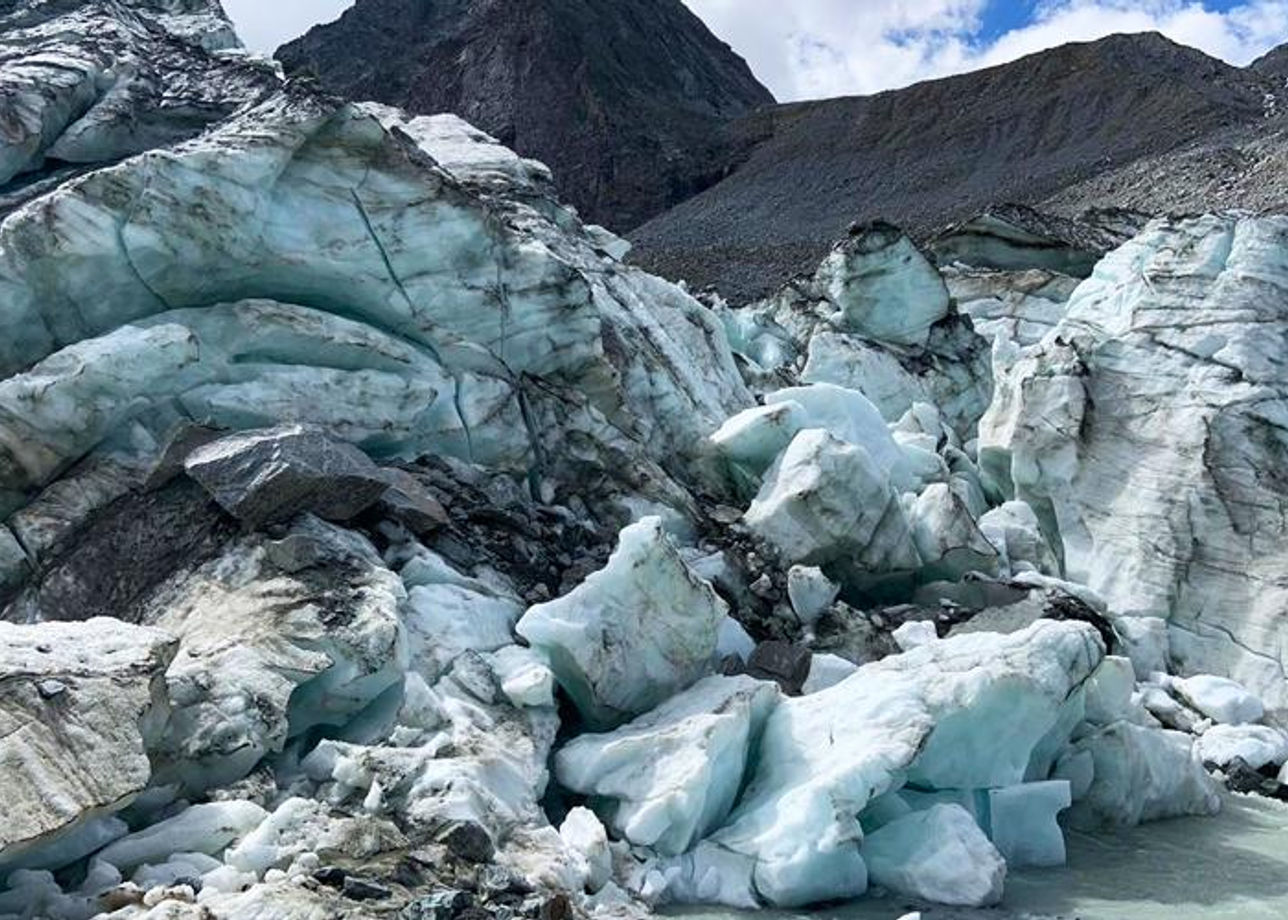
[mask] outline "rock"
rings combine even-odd
[[[555,776],[563,786],[604,804],[604,813],[613,830],[630,843],[671,857],[685,852],[725,820],[741,788],[752,745],[779,696],[773,685],[744,676],[726,677],[707,677],[654,710],[606,735],[582,735],[563,747],[556,755]]]
[[[253,529],[288,520],[305,511],[327,520],[348,521],[373,504],[390,488],[374,463],[356,448],[330,438],[320,430],[296,425],[267,430],[244,432],[205,444],[191,453],[184,462],[185,471],[206,489],[225,510]]]
[[[495,850],[491,837],[483,827],[471,821],[464,821],[453,824],[440,838],[453,856],[464,861],[477,864],[485,864],[491,861]]]
[[[1277,729],[1266,726],[1252,725],[1231,725],[1217,724],[1206,730],[1195,742],[1195,749],[1202,763],[1220,768],[1230,765],[1237,759],[1243,761],[1251,770],[1260,770],[1268,766],[1279,767],[1288,760],[1288,735]]]
[[[412,475],[403,470],[384,467],[379,474],[389,486],[374,505],[377,515],[402,523],[414,534],[422,537],[436,532],[450,523],[450,519],[442,504]]]
[[[456,111],[527,157],[536,157],[550,166],[560,194],[590,220],[624,233],[708,184],[721,172],[720,163],[740,146],[728,135],[727,120],[773,101],[770,92],[759,84],[745,62],[678,1],[651,4],[640,0],[606,10],[540,5],[509,14],[490,8],[424,8],[398,0],[385,6],[357,8],[347,18],[313,29],[276,52],[291,75],[313,74],[327,90],[348,98],[373,99],[424,115]],[[427,75],[412,81],[387,81],[361,65],[379,57],[390,72],[409,73],[422,66]],[[418,23],[414,32],[377,40],[371,31],[393,21]],[[480,58],[460,61],[461,36],[470,36]],[[457,160],[436,144],[435,158],[454,171]],[[658,162],[650,152],[668,150],[666,162]],[[539,166],[549,188],[551,172]],[[610,184],[593,177],[615,176]]]
[[[710,668],[727,607],[711,587],[690,572],[669,540],[659,518],[647,518],[621,531],[617,549],[606,566],[565,597],[529,608],[518,624],[517,632],[549,657],[557,680],[591,727],[609,728],[650,709],[697,680]]]
[[[784,692],[790,695],[800,695],[803,686],[811,672],[813,657],[808,648],[788,642],[773,640],[757,644],[747,663],[747,673],[757,679],[777,683]]]
[[[1033,754],[1049,733],[1058,731],[1065,703],[1101,660],[1104,648],[1095,630],[1085,624],[1042,622],[1013,635],[980,634],[952,638],[868,665],[842,683],[809,696],[784,701],[771,713],[754,759],[756,767],[744,796],[726,823],[686,857],[665,867],[667,889],[673,897],[747,905],[760,901],[779,906],[798,906],[862,894],[868,885],[858,815],[868,802],[907,783],[921,789],[972,789],[1011,786],[1023,781]]]
[[[1132,826],[1142,822],[1186,815],[1208,815],[1217,813],[1221,805],[1215,787],[1196,754],[1190,736],[1178,732],[1149,728],[1119,721],[1075,740],[1056,765],[1055,776],[1072,780],[1075,802],[1069,818],[1078,827]],[[1091,770],[1091,782],[1087,784],[1080,770]]]
[[[1007,864],[967,811],[956,805],[937,805],[925,811],[917,812],[891,822],[865,839],[862,850],[871,881],[903,896],[919,898],[941,904],[972,907],[989,906],[1001,901]]]
[[[1171,685],[1182,699],[1199,712],[1220,724],[1239,725],[1261,721],[1264,714],[1264,707],[1261,701],[1244,687],[1235,681],[1210,675],[1198,675],[1176,680]]]
[[[877,572],[915,569],[920,563],[909,526],[888,477],[865,449],[839,440],[822,430],[813,429],[800,432],[766,476],[765,484],[743,518],[748,528],[771,545],[788,562],[815,566],[845,559]]]
[[[153,773],[148,755],[157,742],[169,708],[164,676],[179,644],[170,633],[97,617],[81,623],[51,623],[23,626],[0,622],[0,680],[6,689],[0,709],[0,786],[6,790],[6,818],[0,827],[0,867],[22,858],[55,863],[62,860],[49,852],[91,819],[123,808],[148,786]]]
[[[350,875],[345,878],[341,890],[343,895],[351,900],[364,901],[389,899],[393,893],[389,887],[373,880],[360,878]]]

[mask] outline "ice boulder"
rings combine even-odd
[[[1055,776],[1070,779],[1074,788],[1075,803],[1069,819],[1079,827],[1128,826],[1169,817],[1215,814],[1221,806],[1217,790],[1197,755],[1192,738],[1187,734],[1119,721],[1075,740],[1056,764]]]
[[[668,856],[685,852],[726,818],[742,785],[749,754],[779,696],[775,685],[744,676],[728,677],[715,676],[706,678],[646,714],[608,734],[579,736],[556,754],[555,775],[562,785],[599,803],[604,816],[615,832],[631,843]]]
[[[998,552],[979,527],[966,503],[945,483],[932,483],[923,490],[911,504],[907,514],[916,546],[924,565],[921,575],[923,579],[956,581],[969,572],[996,573],[998,566]]]
[[[816,565],[846,560],[874,571],[914,570],[921,563],[905,513],[886,473],[865,448],[838,439],[818,428],[800,432],[767,474],[762,488],[743,519],[749,529],[774,547],[788,562]]]
[[[818,692],[840,683],[858,670],[858,665],[834,654],[814,654],[811,659],[811,664],[809,674],[802,688],[802,696]]]
[[[168,711],[164,673],[177,651],[178,641],[167,632],[98,617],[84,622],[16,625],[0,621],[0,684],[4,689],[0,715],[0,789],[4,790],[4,820],[0,822],[0,869],[25,855],[39,862],[60,861],[49,847],[58,848],[61,835],[74,835],[91,818],[123,808],[148,786],[153,773],[148,754],[158,739]]]
[[[920,789],[991,789],[1022,783],[1036,749],[1061,728],[1065,705],[1103,658],[1105,646],[1096,630],[1085,623],[1042,621],[1007,635],[981,633],[949,638],[863,667],[843,682],[812,695],[784,701],[769,715],[748,787],[726,824],[673,867],[669,891],[680,898],[711,889],[727,904],[764,903],[787,908],[858,896],[868,887],[859,814],[874,800],[909,783]],[[723,879],[718,886],[703,883],[717,868]]]
[[[592,811],[583,807],[572,808],[559,827],[559,833],[565,844],[581,856],[587,863],[587,890],[597,892],[610,882],[612,877],[612,857],[606,832],[602,824]]]
[[[758,484],[760,478],[802,428],[808,427],[808,418],[804,408],[797,402],[787,400],[745,410],[724,422],[709,438],[712,447],[728,466],[737,485]]]
[[[832,581],[818,567],[795,565],[788,571],[788,593],[790,602],[799,622],[808,627],[818,620],[835,602],[840,592],[840,585]]]
[[[1264,707],[1261,700],[1240,684],[1232,680],[1211,675],[1197,675],[1176,680],[1171,684],[1176,693],[1193,708],[1219,724],[1235,725],[1259,722],[1264,714]]]
[[[1197,753],[1201,762],[1225,768],[1239,758],[1253,770],[1260,770],[1267,766],[1280,766],[1288,760],[1288,735],[1276,728],[1258,725],[1229,725],[1219,724],[1211,727],[1200,736],[1195,743]]]
[[[519,601],[489,589],[477,590],[452,584],[414,586],[408,593],[404,614],[412,666],[432,685],[464,651],[493,652],[513,644],[513,627],[524,611]]]
[[[816,283],[841,312],[843,328],[886,342],[908,345],[925,345],[931,326],[948,315],[950,303],[948,290],[940,274],[909,238],[892,225],[876,223],[835,246],[818,270]]]
[[[220,853],[231,844],[255,828],[270,815],[260,806],[248,801],[231,800],[194,805],[171,817],[114,842],[99,853],[97,857],[126,872],[146,863],[163,863],[175,853],[202,853],[207,855]]]
[[[816,384],[808,386],[788,388],[765,395],[766,407],[793,403],[800,408],[800,428],[821,428],[839,440],[865,449],[879,469],[901,490],[912,488],[917,482],[915,474],[901,448],[895,441],[879,411],[860,392],[829,384]]]
[[[702,677],[712,665],[721,626],[729,610],[710,585],[696,576],[685,564],[666,533],[661,518],[648,517],[624,529],[608,564],[563,598],[529,608],[517,625],[517,632],[548,657],[556,678],[591,727],[610,728],[654,707]]]
[[[1024,502],[1010,501],[987,512],[979,518],[978,526],[983,535],[998,552],[1000,568],[1006,575],[1033,569],[1047,575],[1059,575],[1059,561],[1042,531],[1040,523],[1032,508]]]
[[[897,819],[879,829],[864,840],[863,851],[871,881],[901,895],[947,905],[973,907],[994,905],[1001,900],[1007,865],[1002,856],[979,827],[971,814],[958,805],[942,804]]]

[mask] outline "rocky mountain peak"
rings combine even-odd
[[[743,61],[678,0],[361,0],[335,23],[317,27],[277,52],[287,71],[315,73],[325,87],[350,99],[378,101],[423,114],[455,112],[521,153],[544,161],[553,171],[560,190],[587,218],[620,229],[631,227],[715,181],[731,154],[723,129],[727,120],[774,101]]]

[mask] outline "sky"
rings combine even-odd
[[[1288,40],[1288,0],[684,0],[713,31],[747,59],[758,77],[782,101],[871,93],[1001,63],[1066,42],[1090,40],[1116,32],[1154,31],[1240,66]],[[353,0],[222,0],[248,47],[267,52],[315,24],[335,19]]]

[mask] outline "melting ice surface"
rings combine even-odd
[[[1097,920],[1277,920],[1288,917],[1288,805],[1267,798],[1226,795],[1220,815],[1210,818],[1180,818],[1117,831],[1091,835],[1075,831],[1067,832],[1069,865],[1055,869],[1020,869],[1008,873],[1002,910],[930,909],[923,915],[929,920],[1021,920],[1028,917]],[[810,912],[743,912],[700,909],[670,912],[687,920],[894,920],[918,907],[902,898],[868,898],[834,908]]]

